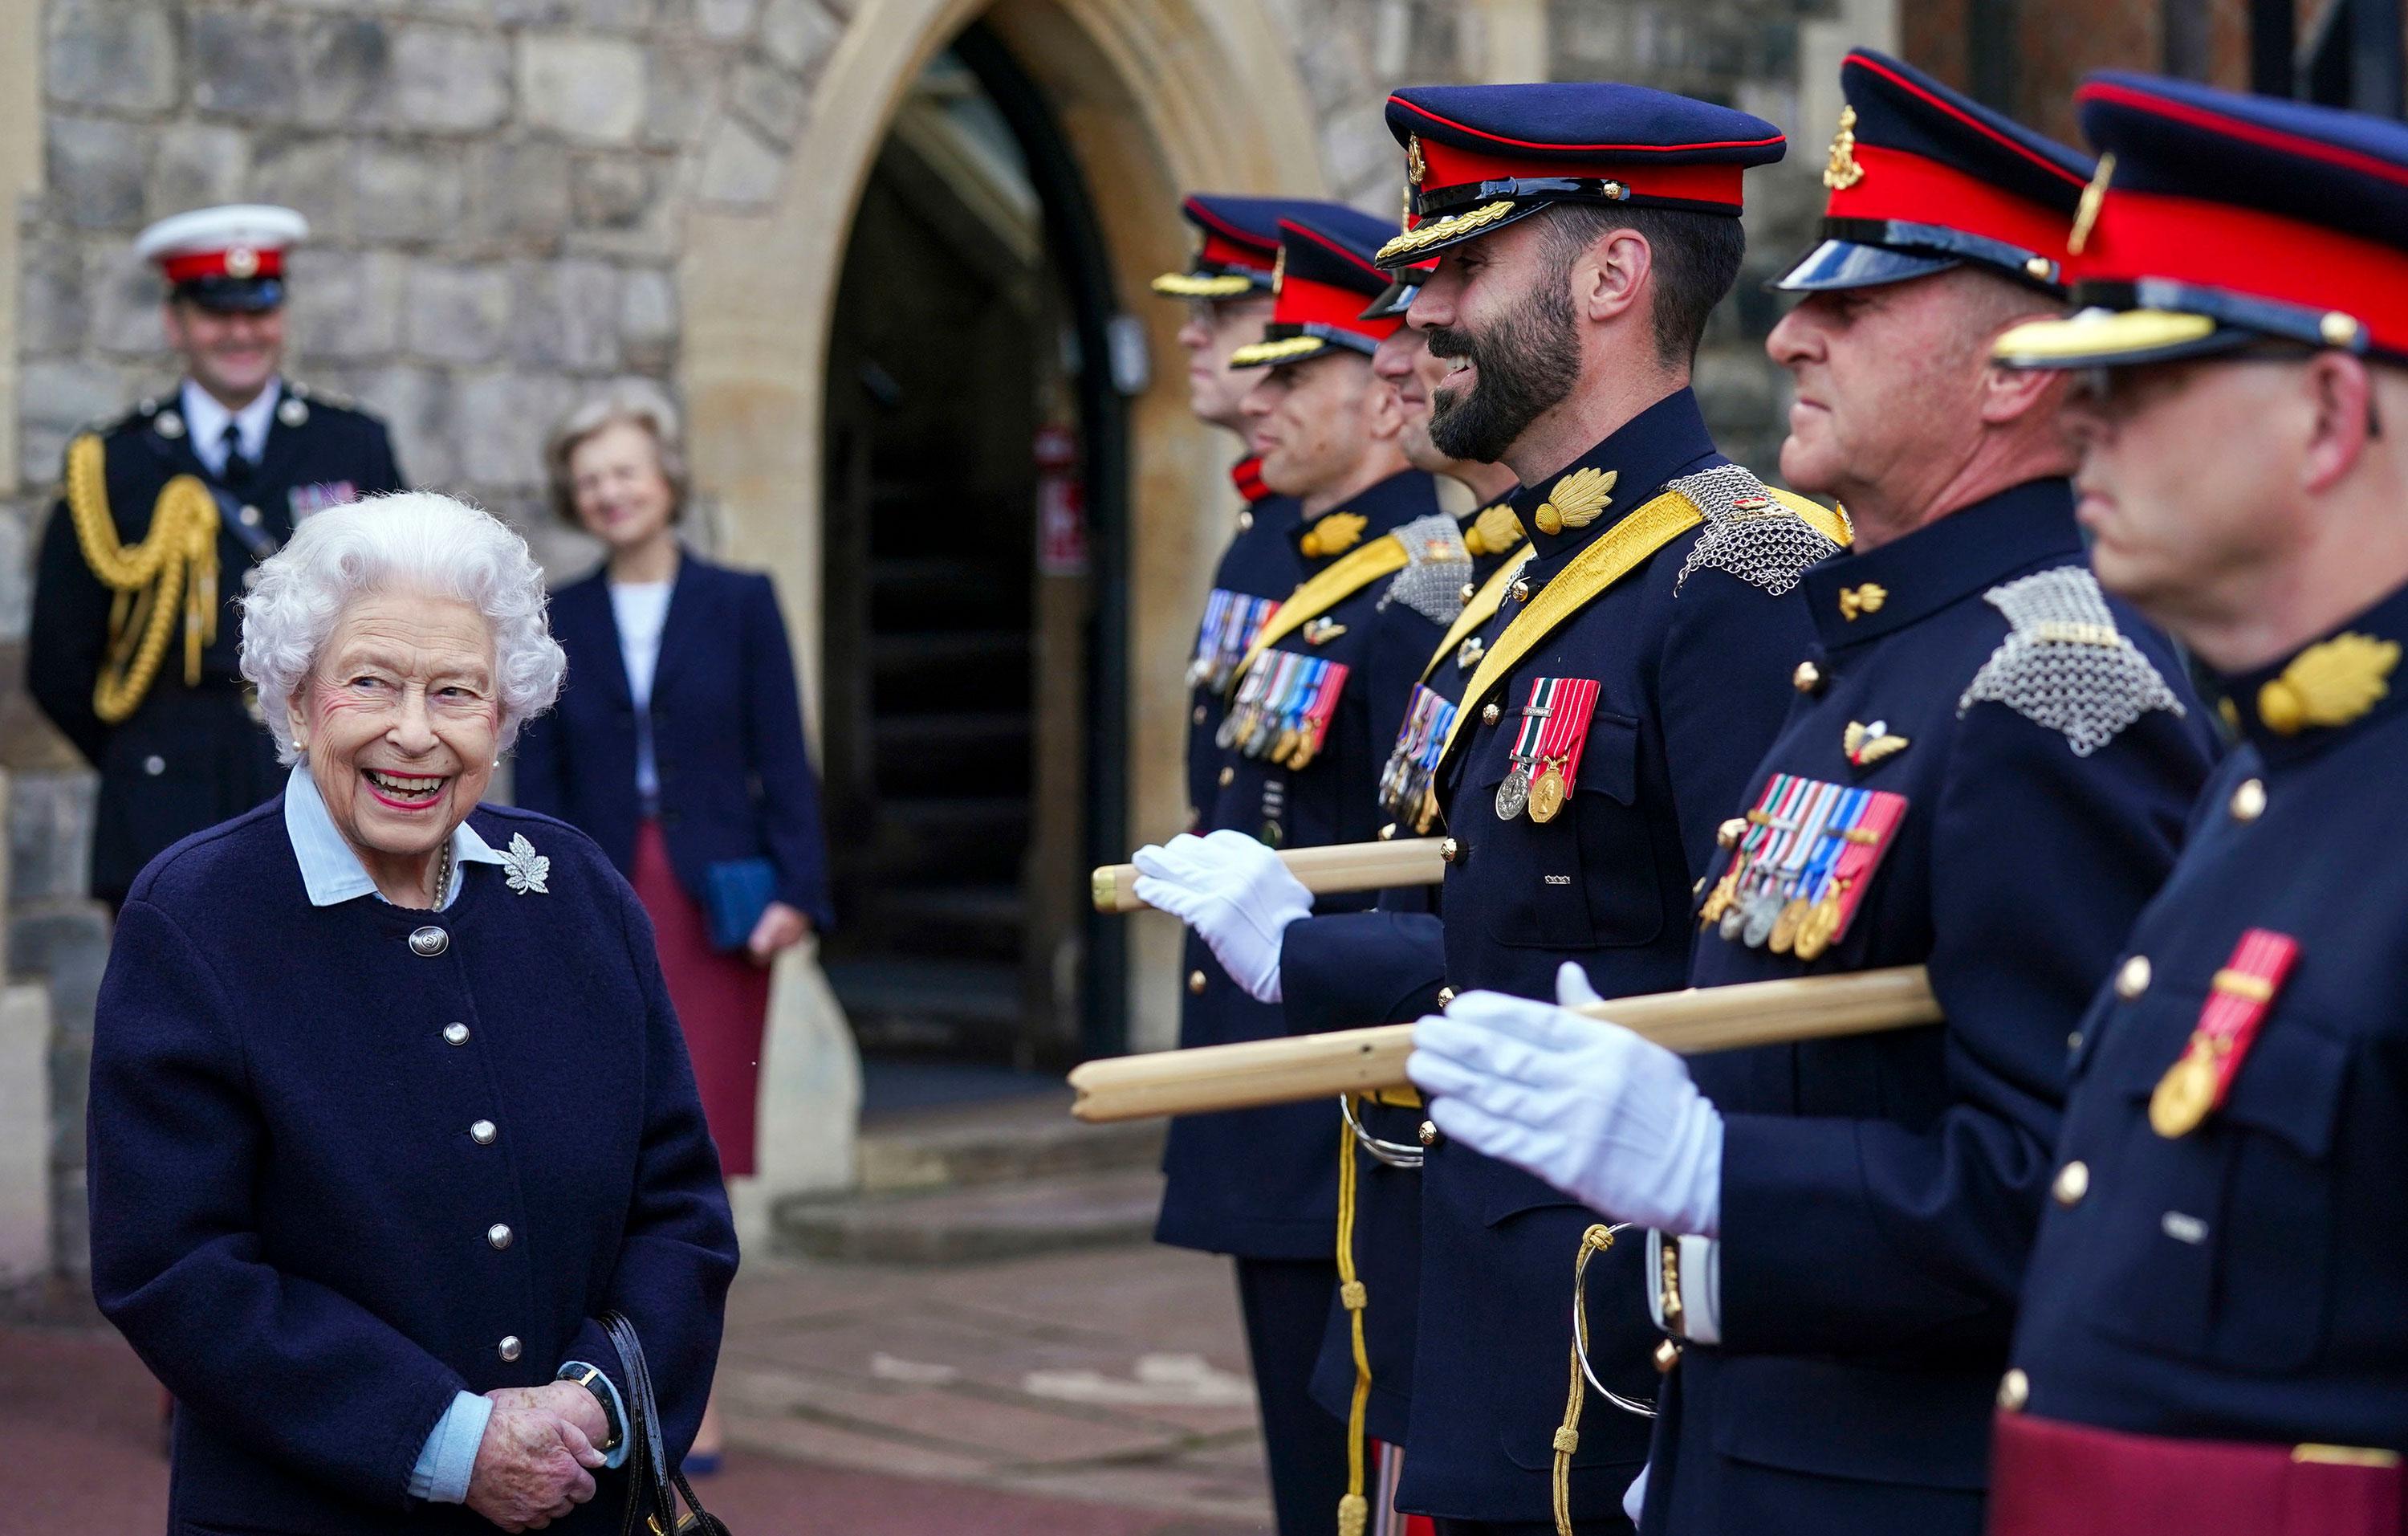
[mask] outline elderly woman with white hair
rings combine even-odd
[[[169,848],[137,877],[123,908],[97,1011],[89,1114],[93,1281],[99,1304],[178,1399],[170,1530],[310,1533],[616,1528],[618,1500],[590,1500],[627,1453],[632,1389],[611,1330],[630,1320],[649,1361],[669,1466],[691,1439],[707,1400],[737,1250],[717,1162],[643,908],[595,843],[559,821],[479,802],[501,754],[559,691],[565,660],[547,629],[542,576],[521,538],[476,508],[422,492],[319,512],[262,569],[245,603],[241,660],[291,777],[279,799]]]

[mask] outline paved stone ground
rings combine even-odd
[[[734,1448],[724,1471],[697,1491],[740,1532],[1015,1536],[1229,1536],[1269,1529],[1260,1453],[1228,1268],[1225,1261],[1146,1246],[941,1270],[748,1261],[734,1296],[724,1372]],[[138,1536],[165,1526],[165,1466],[156,1448],[156,1389],[122,1342],[103,1328],[0,1326],[0,1438],[13,1472],[0,1509],[0,1535],[69,1529]]]

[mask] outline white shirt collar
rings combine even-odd
[[[251,401],[237,411],[229,411],[224,405],[188,377],[180,383],[179,403],[194,451],[212,475],[222,475],[225,458],[223,438],[228,422],[235,423],[245,457],[256,464],[263,456],[266,438],[283,391],[280,378],[271,380]]]
[[[385,899],[336,825],[304,761],[295,765],[288,780],[284,810],[285,825],[312,906],[330,907],[368,894]],[[502,865],[505,861],[465,819],[452,834],[453,869],[450,885],[437,910],[447,909],[458,896],[468,863]]]

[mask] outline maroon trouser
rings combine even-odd
[[[1989,1536],[2134,1536],[2160,1532],[2195,1536],[2400,1536],[2408,1529],[2401,1457],[2391,1451],[2179,1439],[2121,1432],[2001,1412],[1995,1424],[1989,1520]]]

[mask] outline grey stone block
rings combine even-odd
[[[639,136],[646,146],[656,148],[689,148],[700,142],[707,128],[715,120],[724,71],[724,58],[715,50],[656,46],[647,50],[647,117]]]
[[[18,338],[22,354],[27,357],[70,352],[83,344],[88,320],[81,251],[78,240],[65,231],[30,228],[21,246]]]
[[[593,373],[618,366],[619,272],[614,266],[595,260],[568,259],[552,263],[516,263],[512,275],[511,353],[515,361],[535,368]]]
[[[468,205],[466,228],[474,235],[534,247],[555,238],[567,228],[570,216],[569,155],[565,148],[555,143],[522,140],[488,140],[470,145],[467,159]]]
[[[53,0],[46,16],[43,84],[50,99],[63,104],[135,112],[160,112],[174,106],[177,98],[177,49],[174,28],[166,10],[156,6],[113,3],[109,0]]]
[[[42,904],[80,900],[86,889],[97,777],[87,769],[62,772],[19,772],[12,775],[7,810],[11,900],[34,922]],[[48,938],[41,935],[55,931],[55,924],[32,936],[21,925],[13,925],[7,949],[10,964],[21,972],[47,971]]]
[[[393,252],[302,249],[290,257],[292,275],[290,309],[292,336],[296,350],[309,357],[344,363],[388,358],[400,346],[400,304],[404,284],[404,258]]]
[[[435,132],[473,133],[495,127],[509,115],[511,93],[511,50],[505,38],[466,29],[412,24],[395,30],[382,112],[396,125]]]
[[[93,239],[85,246],[83,287],[90,306],[89,340],[102,351],[128,358],[162,359],[168,348],[162,320],[163,285],[155,267],[135,258],[126,242],[113,236]]]
[[[408,277],[405,301],[407,350],[419,358],[455,363],[478,363],[500,355],[510,310],[511,286],[509,272],[497,267],[423,262],[414,265]]]
[[[661,0],[580,0],[579,20],[588,28],[618,32],[640,32],[654,26],[661,19]]]
[[[46,155],[47,181],[51,206],[66,223],[81,228],[126,228],[141,222],[150,135],[130,123],[55,113],[50,117]]]
[[[351,237],[351,206],[347,143],[336,136],[310,133],[257,136],[252,141],[252,165],[248,182],[249,194],[252,199],[292,207],[308,218],[314,241],[340,240]]]
[[[765,0],[760,24],[760,44],[769,56],[785,68],[806,79],[812,75],[840,36],[840,26],[816,0]]]
[[[349,372],[344,382],[364,406],[387,422],[396,454],[411,485],[438,489],[452,485],[459,478],[454,442],[453,383],[448,371],[411,365],[391,365],[384,367]]]
[[[34,498],[0,506],[0,645],[22,641],[27,631],[31,594],[31,571],[40,518],[47,516],[47,507]]]
[[[790,147],[800,129],[810,96],[800,81],[783,70],[752,58],[739,63],[732,79],[731,106],[778,146]]]
[[[351,171],[358,234],[364,239],[410,244],[440,242],[457,233],[466,205],[466,156],[459,144],[444,141],[422,142],[365,137],[352,146]]]
[[[291,19],[256,10],[208,9],[194,12],[190,19],[194,102],[203,109],[259,122],[288,122],[297,118],[303,75],[298,35]]]
[[[653,199],[655,176],[652,165],[640,155],[583,155],[576,161],[572,175],[572,208],[575,226],[580,229],[628,229],[639,223]]]
[[[79,359],[28,361],[20,372],[20,421],[21,481],[45,484],[59,475],[65,444],[76,429],[119,414],[130,398],[117,370],[104,362]]]
[[[298,116],[313,125],[350,126],[365,122],[384,93],[392,65],[392,44],[385,22],[373,17],[332,16],[311,20],[303,29],[298,43],[302,69]]]
[[[251,167],[250,138],[245,133],[232,126],[197,122],[169,122],[157,131],[154,159],[148,180],[146,216],[152,219],[238,199]]]
[[[695,19],[696,29],[704,38],[718,42],[729,42],[742,39],[752,29],[759,9],[759,0],[695,0]]]
[[[681,328],[678,290],[672,273],[662,269],[638,269],[625,272],[620,293],[619,328],[623,357],[628,366],[666,368],[675,363]]]
[[[456,403],[464,479],[475,487],[533,493],[542,485],[541,445],[553,425],[565,415],[580,393],[569,380],[559,376],[493,373],[469,378],[461,385]]]
[[[520,115],[530,125],[587,143],[632,143],[646,116],[647,74],[641,47],[629,40],[566,34],[525,34],[518,38],[517,73]]]
[[[572,14],[572,0],[495,0],[494,14],[497,21],[507,25],[522,26],[560,24],[568,21]]]
[[[782,152],[733,117],[723,119],[713,133],[701,172],[700,195],[709,202],[738,208],[756,208],[766,205],[776,195],[785,169]]]

